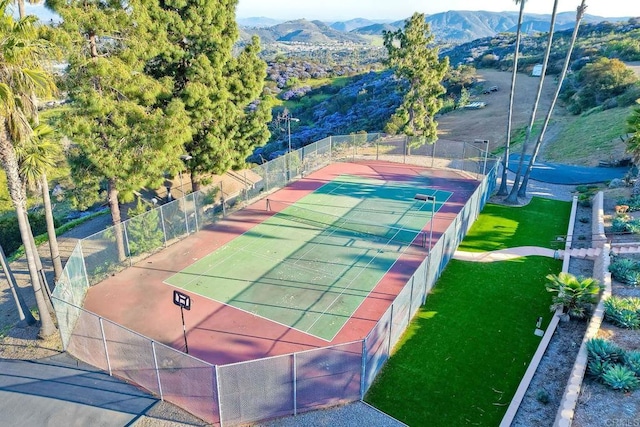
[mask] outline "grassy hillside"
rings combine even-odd
[[[631,107],[617,108],[601,111],[597,109],[579,116],[573,116],[563,117],[553,122],[547,134],[549,143],[545,144],[542,154],[546,161],[571,164],[596,166],[600,160],[620,160],[627,156],[625,152],[626,147],[620,136],[626,134],[626,120],[631,111]]]

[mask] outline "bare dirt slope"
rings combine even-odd
[[[486,103],[486,107],[479,109],[461,109],[443,115],[437,118],[439,139],[444,140],[471,142],[478,139],[483,140],[489,140],[489,149],[493,150],[504,145],[507,132],[507,124],[512,73],[486,69],[479,69],[479,80],[483,88],[498,87],[498,91],[487,94],[480,93],[472,97],[472,101],[481,101]],[[538,89],[539,78],[519,73],[516,79],[516,91],[513,102],[512,130],[528,126],[531,113]],[[557,87],[553,76],[546,77],[537,114],[537,118],[543,118],[546,114]]]

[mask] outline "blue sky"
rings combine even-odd
[[[329,21],[359,18],[393,20],[406,19],[415,12],[431,14],[452,10],[484,10],[497,12],[504,11],[518,11],[520,7],[512,0],[365,0],[239,0],[237,14],[238,18],[257,17],[266,17],[286,20],[304,18],[311,20],[317,19]],[[640,0],[586,0],[588,14],[607,17],[621,17],[625,16],[640,17]],[[528,0],[525,4],[525,13],[535,13],[550,14],[553,6],[553,0]],[[559,0],[558,12],[569,11],[575,12],[581,0]],[[45,21],[51,19],[52,15],[41,6],[34,6],[26,4],[28,13],[34,13]]]
[[[520,7],[512,0],[366,0],[240,0],[236,12],[239,18],[256,17],[266,17],[278,19],[295,19],[300,18],[326,20],[345,20],[353,18],[404,20],[415,12],[431,14],[452,10],[456,10],[518,11]],[[587,0],[587,13],[598,16],[613,17],[631,16],[640,18],[640,0]],[[551,14],[554,0],[528,0],[525,4],[525,12]],[[558,11],[575,11],[580,4],[580,0],[559,0]]]

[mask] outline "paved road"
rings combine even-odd
[[[599,183],[609,181],[615,178],[623,178],[629,171],[631,167],[593,167],[575,166],[553,163],[536,161],[533,167],[530,179],[553,184],[573,185],[590,184]],[[509,158],[509,170],[515,173],[519,164],[520,154],[512,154]],[[530,155],[527,155],[523,158],[526,166],[530,160]]]

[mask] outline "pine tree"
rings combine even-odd
[[[62,31],[67,47],[69,65],[65,82],[71,102],[70,109],[60,124],[73,143],[69,156],[73,178],[77,185],[76,200],[78,206],[85,207],[99,200],[101,185],[105,185],[113,222],[120,259],[125,259],[119,203],[133,200],[133,192],[145,186],[158,189],[164,179],[165,174],[177,171],[180,166],[179,154],[183,151],[183,143],[189,135],[184,125],[186,119],[182,102],[171,98],[172,83],[168,78],[161,82],[144,72],[148,62],[166,47],[162,12],[154,0],[108,1],[82,1],[50,0],[47,4],[63,18]]]
[[[186,151],[191,157],[186,163],[191,175],[193,190],[198,190],[205,174],[212,173],[221,174],[232,168],[243,166],[246,158],[254,148],[267,142],[269,135],[267,124],[271,119],[271,104],[269,99],[263,95],[263,87],[266,74],[266,64],[257,57],[260,50],[259,38],[254,37],[239,54],[234,55],[234,44],[239,36],[235,16],[236,0],[214,0],[203,2],[190,0],[182,1],[163,1],[164,10],[172,16],[166,28],[172,48],[159,55],[151,64],[150,69],[156,78],[171,77],[174,83],[174,96],[182,100],[188,113],[191,139],[185,145]]]
[[[429,24],[425,20],[425,14],[415,13],[405,23],[405,27],[396,31],[384,31],[384,44],[389,54],[388,65],[394,69],[397,77],[405,84],[406,91],[402,103],[395,112],[386,126],[386,131],[392,134],[403,133],[409,136],[413,136],[411,146],[415,148],[425,144],[434,142],[437,138],[437,123],[434,118],[436,113],[441,109],[443,102],[440,96],[445,93],[445,88],[441,83],[449,67],[448,58],[438,59],[438,48],[434,44],[434,37],[431,33]]]

